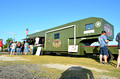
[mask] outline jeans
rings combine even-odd
[[[18,55],[18,54],[21,55],[21,48],[17,48],[17,54],[16,55]]]
[[[8,52],[11,52],[11,48],[8,47]]]

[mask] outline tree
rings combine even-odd
[[[6,41],[5,46],[4,44],[4,48],[7,48],[7,46],[11,40],[12,41],[14,40],[12,38],[8,38]]]

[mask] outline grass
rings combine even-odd
[[[45,76],[52,78],[50,79],[55,79],[57,77],[61,77],[59,76],[64,77],[65,75],[67,79],[68,78],[73,75],[76,77],[78,76],[82,76],[84,75],[86,77],[91,74],[96,78],[99,76],[97,75],[107,75],[113,77],[115,77],[119,79],[120,77],[120,68],[118,68],[118,69],[114,67],[116,64],[116,60],[113,60],[109,62],[111,64],[109,65],[99,64],[98,60],[97,62],[98,58],[96,57],[72,57],[58,56],[54,56],[46,55],[40,56],[30,55],[26,56],[22,55],[23,56],[19,56],[29,60],[31,61],[14,61],[16,62],[31,63],[43,65],[41,64],[57,64],[68,65],[66,64],[73,65],[77,65],[84,66],[88,67],[95,68],[108,71],[109,72],[97,72],[93,70],[86,69],[82,69],[82,71],[75,71],[63,70],[59,70],[51,68],[42,67],[42,69],[45,73],[46,74],[41,73],[37,73],[36,71],[36,75]],[[12,57],[16,57],[15,54],[14,56],[10,56]],[[51,75],[54,74],[56,75]]]

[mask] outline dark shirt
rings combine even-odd
[[[24,49],[24,44],[22,44],[21,48]]]
[[[24,44],[22,44],[21,49],[23,53],[24,50]]]
[[[9,49],[12,43],[10,42],[8,45]]]
[[[16,48],[21,48],[21,44],[20,46],[16,46]]]
[[[120,32],[119,32],[116,37],[116,41],[118,41],[118,46],[120,46]]]
[[[116,37],[116,41],[120,42],[120,32],[119,32]]]

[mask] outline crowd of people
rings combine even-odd
[[[14,55],[14,54],[19,55],[23,54],[22,55],[24,54],[27,55],[29,51],[29,45],[27,40],[26,42],[24,41],[23,40],[22,45],[19,41],[18,44],[16,40],[16,42],[9,41],[11,42],[9,43],[7,49],[8,47],[8,54],[10,55]]]

